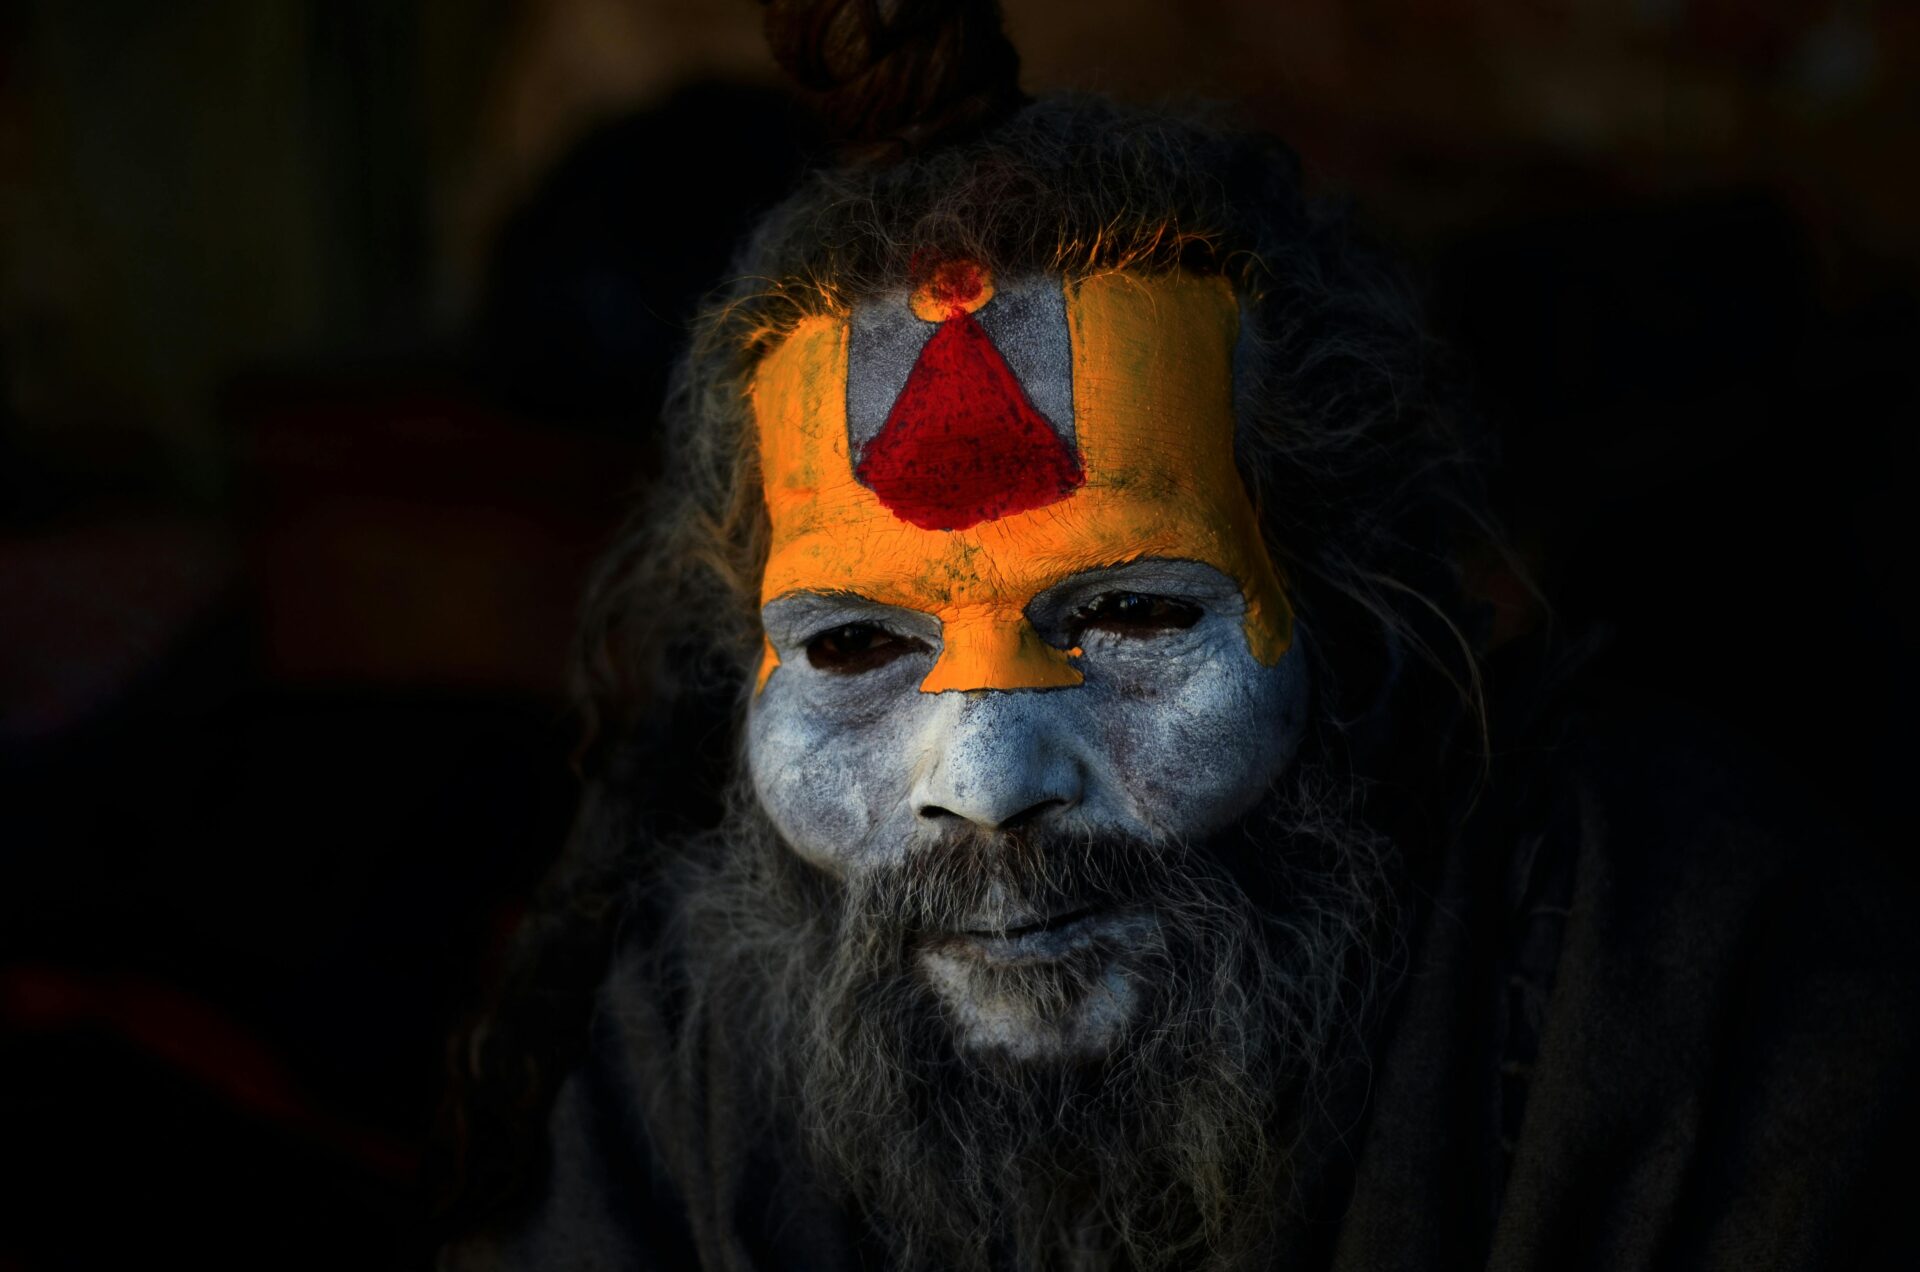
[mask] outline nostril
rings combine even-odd
[[[1060,798],[1050,798],[1036,803],[1001,821],[994,829],[1009,830],[1020,828],[1038,820],[1050,812],[1068,807],[1068,801]]]
[[[1054,810],[1071,807],[1071,801],[1059,798],[1050,798],[1035,803],[997,822],[992,822],[982,817],[965,815],[938,805],[926,804],[917,808],[918,816],[928,821],[963,820],[973,821],[989,830],[1002,831],[1024,827],[1042,818]]]

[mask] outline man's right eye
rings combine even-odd
[[[897,635],[875,624],[862,622],[844,625],[816,635],[807,642],[806,653],[810,666],[836,674],[856,674],[875,669],[904,655],[929,650],[927,644],[919,639]]]

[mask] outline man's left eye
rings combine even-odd
[[[835,674],[852,675],[875,669],[907,654],[926,651],[928,647],[923,641],[910,637],[899,636],[876,624],[861,622],[844,625],[816,635],[806,643],[806,653],[809,663],[815,668]]]
[[[1119,635],[1137,637],[1192,627],[1202,615],[1201,609],[1193,604],[1164,597],[1134,593],[1111,593],[1102,596],[1075,614],[1071,624],[1074,640],[1091,629]]]

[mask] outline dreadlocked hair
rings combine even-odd
[[[1293,152],[1200,115],[1133,109],[1096,97],[1058,96],[1017,105],[1003,96],[996,110],[971,113],[966,135],[889,158],[817,170],[763,218],[696,319],[662,411],[667,456],[661,481],[600,562],[586,601],[574,663],[586,795],[573,837],[530,912],[491,1017],[456,1050],[450,1105],[466,1173],[448,1210],[451,1221],[536,1177],[545,1100],[582,1047],[596,986],[617,936],[694,831],[719,819],[761,644],[757,592],[770,538],[748,389],[759,360],[801,322],[912,282],[933,262],[969,258],[1002,277],[1039,272],[1074,280],[1109,271],[1191,271],[1224,276],[1240,297],[1242,333],[1235,357],[1238,463],[1294,607],[1315,687],[1313,733],[1383,797],[1373,822],[1413,819],[1427,827],[1401,843],[1444,836],[1465,812],[1451,793],[1473,784],[1483,752],[1475,614],[1461,586],[1463,547],[1499,542],[1486,511],[1481,449],[1451,400],[1409,290],[1338,213],[1306,200]]]

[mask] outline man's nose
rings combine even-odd
[[[1084,793],[1084,770],[1071,745],[1071,731],[1056,693],[985,691],[941,694],[935,720],[929,723],[928,760],[909,794],[918,817],[931,821],[966,820],[986,829],[1006,830],[1043,821],[1079,805]]]

